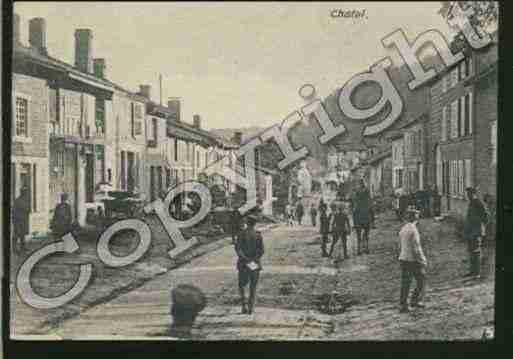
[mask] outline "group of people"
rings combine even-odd
[[[327,214],[327,206],[322,200],[319,206],[320,220],[321,248],[323,257],[331,257],[335,246],[339,240],[341,240],[344,254],[344,258],[348,258],[347,243],[348,237],[352,231],[347,205],[341,204],[331,203],[330,207],[331,211]],[[352,198],[350,200],[352,212],[353,226],[356,232],[357,243],[357,255],[366,254],[370,253],[369,248],[369,234],[373,220],[373,215],[371,197],[363,179],[362,179]],[[328,253],[326,249],[331,234],[332,240],[331,247]]]
[[[411,307],[422,308],[426,306],[421,302],[424,295],[426,276],[427,259],[423,251],[420,239],[421,235],[418,230],[417,225],[421,211],[411,204],[404,212],[403,218],[405,222],[399,233],[399,240],[400,250],[399,259],[401,271],[400,312],[405,313],[409,312]],[[466,190],[469,203],[464,224],[463,237],[466,242],[469,256],[469,272],[463,277],[478,279],[481,277],[481,251],[482,239],[486,235],[485,230],[487,224],[489,220],[489,213],[482,200],[478,198],[476,189],[469,186]],[[408,301],[410,286],[413,277],[416,281],[416,287],[411,297],[410,304]]]
[[[22,187],[20,191],[20,195],[15,199],[12,207],[13,239],[12,247],[15,252],[23,252],[26,248],[25,238],[29,233],[29,224],[31,209],[30,192],[28,187]],[[68,202],[68,193],[61,193],[61,202],[57,204],[54,210],[54,214],[50,224],[53,235],[59,238],[72,231],[74,227],[71,208],[70,204]]]
[[[435,185],[432,189],[429,185],[426,189],[420,189],[414,192],[412,191],[405,192],[402,188],[397,188],[393,194],[394,200],[394,208],[399,219],[401,219],[405,214],[408,207],[413,206],[418,210],[421,217],[439,216],[441,211],[441,197]]]

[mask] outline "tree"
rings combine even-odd
[[[498,1],[458,1],[459,4],[462,10],[473,9],[473,14],[469,18],[472,25],[482,30],[486,30],[490,26],[496,25],[498,22],[498,16],[499,8]],[[452,7],[456,2],[452,1],[441,1],[442,6],[438,13],[445,19],[450,15],[450,11]]]

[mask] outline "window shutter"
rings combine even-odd
[[[457,137],[458,125],[458,103],[459,102],[455,101],[451,103],[451,139],[455,138]]]
[[[463,111],[463,102],[464,98],[462,97],[458,98],[458,137],[462,137],[464,134],[464,125],[463,120],[464,122]]]
[[[442,107],[441,122],[441,137],[442,141],[446,141],[447,139],[446,119],[446,107]]]
[[[458,185],[459,183],[458,190],[458,195],[463,196],[464,191],[463,186],[464,188],[464,174],[465,176],[464,168],[464,164],[463,160],[459,160],[458,163],[458,172],[459,178]]]
[[[469,92],[469,130],[469,134],[472,134],[473,132],[473,92]]]

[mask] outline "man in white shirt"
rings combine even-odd
[[[401,269],[401,282],[400,305],[400,312],[403,313],[409,312],[408,301],[409,291],[412,277],[414,277],[417,285],[413,293],[411,300],[411,306],[421,308],[425,307],[421,301],[424,293],[425,281],[425,276],[427,261],[422,249],[420,241],[420,235],[417,227],[417,223],[419,216],[419,212],[413,207],[409,207],[406,212],[405,216],[406,222],[401,229],[399,233],[400,245],[400,253],[399,258]]]

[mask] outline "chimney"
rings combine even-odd
[[[32,48],[36,49],[39,53],[46,54],[47,50],[46,49],[46,23],[44,18],[34,18],[29,21],[29,43]]]
[[[193,117],[193,127],[198,128],[196,129],[201,129],[201,119],[200,115],[195,114]]]
[[[233,138],[232,140],[235,144],[240,145],[241,145],[242,141],[242,132],[240,131],[236,131],[233,136]]]
[[[180,98],[176,97],[171,97],[173,98],[169,98],[168,103],[168,108],[173,112],[174,116],[175,119],[180,122],[181,120]]]
[[[75,29],[75,65],[80,71],[88,73],[92,73],[92,51],[93,53],[92,41],[93,37],[91,29]]]
[[[13,40],[14,46],[19,45],[20,43],[20,17],[19,15],[15,13],[13,17]]]
[[[95,58],[97,59],[93,59],[93,67],[94,75],[99,78],[105,78],[106,74],[106,63],[104,58]]]
[[[150,99],[151,95],[151,86],[149,85],[140,85],[140,89],[139,93],[144,97],[148,99]]]

